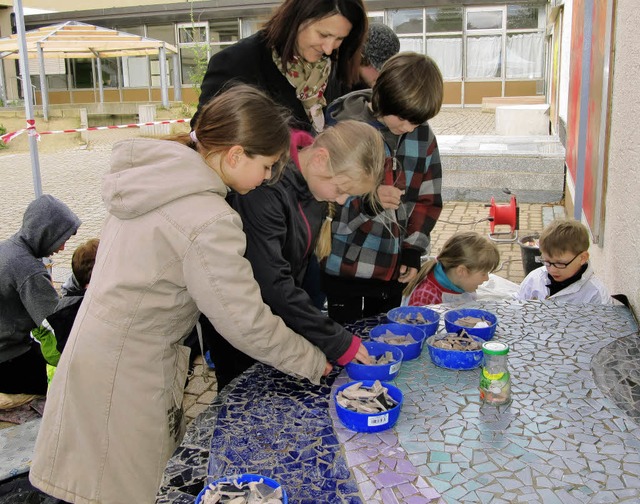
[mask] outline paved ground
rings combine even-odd
[[[43,192],[52,194],[67,203],[83,222],[77,235],[68,242],[66,250],[53,257],[53,275],[56,282],[64,281],[69,274],[71,254],[77,245],[90,238],[99,236],[105,214],[100,195],[101,177],[108,169],[111,146],[117,140],[140,134],[136,129],[93,131],[87,144],[65,138],[56,149],[56,138],[63,135],[49,135],[42,137],[41,144],[47,143],[39,155]],[[0,150],[0,240],[9,237],[19,228],[24,210],[34,196],[32,172],[27,139],[24,135],[11,142],[8,150]],[[432,253],[436,253],[447,238],[459,230],[473,229],[485,233],[489,233],[488,210],[483,203],[457,202],[446,202],[440,220],[433,233]],[[430,122],[437,135],[495,135],[494,115],[475,109],[444,109]],[[187,419],[191,420],[207,406],[215,395],[216,385],[212,372],[210,382],[205,382],[201,376],[202,364],[199,363],[187,387],[184,403]],[[525,236],[528,232],[541,230],[542,224],[558,207],[535,204],[520,205],[520,236]],[[519,244],[512,242],[499,244],[503,262],[498,274],[519,283],[524,277]],[[507,226],[496,228],[496,231],[510,231]],[[446,183],[446,165],[444,169]]]

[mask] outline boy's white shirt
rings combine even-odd
[[[607,289],[601,281],[595,277],[594,272],[590,264],[588,263],[587,269],[579,280],[549,297],[549,289],[547,285],[549,282],[546,267],[542,266],[529,273],[522,283],[519,290],[515,296],[515,299],[524,300],[537,300],[552,299],[560,302],[580,304],[582,303],[605,304],[616,304],[614,299],[610,295]]]

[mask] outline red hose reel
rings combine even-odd
[[[489,238],[498,242],[512,242],[517,240],[519,225],[519,208],[517,204],[515,196],[512,195],[508,204],[496,204],[493,196],[491,199],[489,213],[490,229]],[[495,232],[495,226],[506,225],[510,227],[510,232]],[[508,235],[508,238],[498,238],[504,235]]]

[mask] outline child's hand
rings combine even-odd
[[[329,374],[333,369],[333,365],[331,364],[327,361],[325,365],[325,369],[322,376],[325,377],[329,375]]]
[[[380,185],[377,190],[377,194],[381,204],[384,209],[397,209],[401,202],[401,198],[404,192],[396,187],[389,185]]]
[[[361,343],[360,344],[358,350],[354,358],[359,362],[367,365],[371,364],[371,358],[365,346]]]
[[[406,265],[402,265],[399,270],[400,274],[399,279],[398,277],[398,282],[403,283],[408,283],[417,275],[418,271],[416,268],[408,267]]]

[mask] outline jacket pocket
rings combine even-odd
[[[184,412],[182,408],[182,404],[189,364],[190,348],[183,345],[176,345],[177,353],[176,351],[175,372],[174,377],[170,392],[171,395],[170,406],[167,413],[170,434],[176,442],[181,438],[184,430]]]

